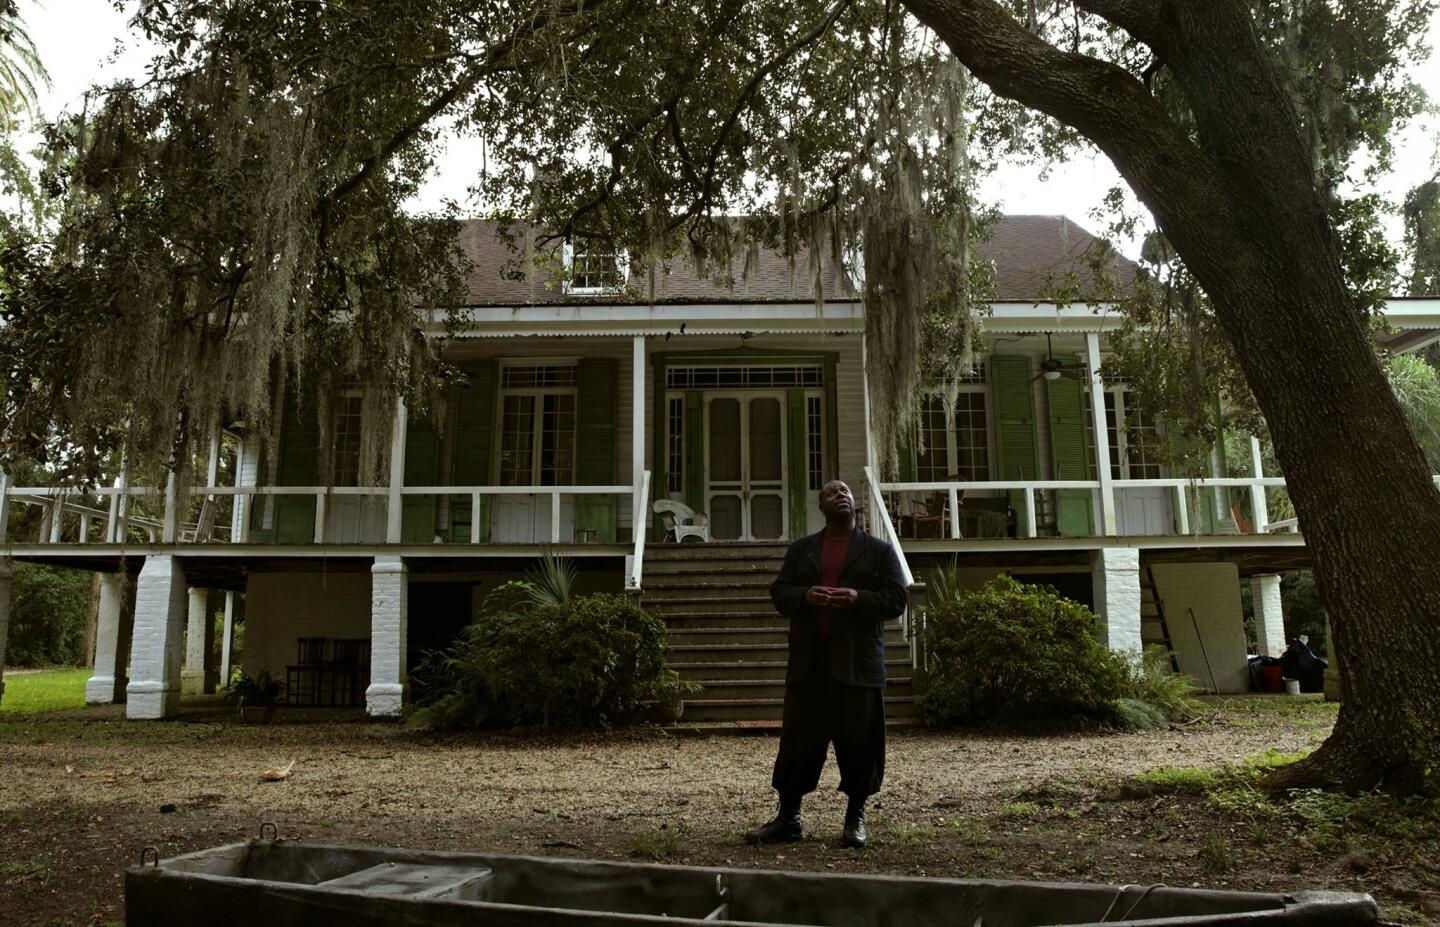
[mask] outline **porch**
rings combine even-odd
[[[1033,334],[996,340],[969,395],[963,435],[956,408],[940,409],[941,427],[910,448],[912,472],[883,482],[869,431],[860,319],[843,307],[817,319],[806,304],[808,330],[753,333],[694,324],[682,339],[618,326],[570,332],[558,324],[522,337],[469,340],[448,358],[468,374],[436,418],[413,418],[402,405],[392,411],[389,480],[382,486],[320,485],[319,473],[350,473],[354,408],[337,408],[331,448],[317,448],[320,429],[304,406],[288,408],[276,448],[243,431],[209,447],[203,485],[135,486],[123,472],[110,487],[16,487],[0,475],[0,546],[8,557],[134,576],[133,636],[125,624],[122,583],[101,597],[104,672],[97,669],[94,700],[128,696],[130,717],[166,717],[179,695],[204,679],[205,589],[224,590],[227,617],[244,608],[265,667],[286,674],[302,637],[369,641],[365,702],[373,715],[398,714],[405,700],[411,596],[442,581],[480,588],[483,576],[520,573],[549,549],[587,564],[611,589],[647,592],[647,552],[660,537],[650,513],[655,500],[682,502],[707,515],[716,544],[782,542],[819,528],[816,494],[826,480],[839,477],[854,486],[863,526],[895,544],[916,568],[928,555],[947,555],[993,571],[1053,562],[1089,575],[1113,646],[1132,648],[1142,643],[1138,557],[1185,556],[1217,564],[1242,555],[1270,576],[1303,555],[1303,538],[1269,533],[1264,491],[1284,484],[1255,468],[1248,477],[1173,478],[1144,458],[1145,440],[1127,433],[1122,396],[1084,406],[1084,379],[1044,376],[1056,352],[1085,352],[1091,395],[1109,395],[1098,379],[1100,336],[1069,331],[1057,342]],[[1257,532],[1238,534],[1230,499],[1247,498]],[[906,504],[926,510],[925,531],[908,529],[900,510]],[[1239,566],[1225,575],[1217,596],[1239,596]],[[1125,513],[1144,512],[1139,531]]]

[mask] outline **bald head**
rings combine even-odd
[[[840,480],[832,480],[825,484],[820,493],[819,506],[828,526],[836,528],[853,526],[855,514],[854,510],[855,506],[853,495],[847,484]]]

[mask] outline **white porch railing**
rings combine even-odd
[[[253,504],[271,497],[312,497],[315,517],[313,544],[337,542],[327,536],[330,501],[340,498],[468,497],[472,512],[468,545],[480,545],[484,527],[476,516],[482,498],[512,496],[549,497],[549,543],[564,543],[560,500],[588,496],[612,496],[631,500],[634,556],[626,580],[638,586],[642,573],[652,474],[643,470],[640,485],[576,486],[424,486],[420,487],[194,486],[187,497],[199,510],[191,519],[164,510],[174,502],[163,488],[124,485],[91,488],[14,486],[0,473],[0,545],[17,541],[7,536],[12,507],[37,505],[45,510],[31,542],[41,544],[210,543],[250,543]],[[1101,512],[1105,489],[1099,481],[1024,480],[977,481],[880,482],[871,467],[864,468],[874,526],[892,545],[902,541],[884,497],[901,492],[943,497],[951,539],[959,539],[964,492],[1017,492],[1023,500],[1016,517],[1016,533],[1022,538],[1038,538],[1036,495],[1046,491],[1081,490],[1093,493],[1094,512]],[[1256,516],[1255,533],[1298,531],[1296,518],[1268,521],[1265,506],[1253,504],[1269,488],[1285,487],[1283,477],[1252,477],[1225,478],[1112,480],[1108,485],[1113,495],[1132,489],[1169,489],[1173,495],[1174,534],[1190,535],[1197,522],[1193,517],[1193,504],[1214,504],[1220,519],[1230,514],[1229,504],[1219,502],[1223,490],[1248,489]],[[154,512],[138,513],[133,502],[159,498]],[[226,498],[235,500],[229,519],[220,516],[219,507]],[[399,543],[400,537],[387,534],[386,543]],[[166,540],[167,525],[173,525],[174,538]],[[576,537],[578,544],[594,539]],[[1433,478],[1440,489],[1440,474]]]
[[[907,589],[913,594],[917,584],[903,551],[898,534],[885,503],[882,487],[872,467],[868,465],[864,468],[866,490],[871,502],[871,529],[878,532],[894,549],[899,555],[899,563]],[[910,647],[911,666],[917,669],[923,669],[925,662],[921,634],[923,630],[924,612],[910,604],[900,616],[901,630]]]
[[[1164,478],[1109,481],[1107,487],[1099,481],[1057,480],[894,482],[880,484],[881,493],[916,493],[928,495],[944,494],[951,538],[960,538],[961,495],[966,492],[1018,492],[1023,500],[1017,515],[1017,535],[1031,539],[1038,536],[1036,494],[1047,491],[1088,491],[1093,493],[1094,512],[1115,508],[1113,498],[1107,504],[1100,496],[1108,489],[1114,495],[1129,489],[1169,489],[1172,493],[1177,535],[1191,535],[1191,501],[1193,493],[1198,504],[1204,504],[1201,493],[1242,487],[1263,496],[1265,488],[1286,486],[1284,479],[1277,477],[1244,477],[1240,478]],[[1220,503],[1217,491],[1214,497],[1217,516],[1222,519],[1230,515],[1230,505]],[[1265,533],[1270,529],[1261,506],[1260,519],[1254,526],[1255,533]],[[1103,533],[1117,534],[1118,530]]]
[[[867,465],[865,469],[866,486],[870,496],[874,523],[871,528],[878,528],[881,535],[897,552],[902,550],[900,539],[886,506],[883,494],[884,486],[879,483],[872,467]],[[907,587],[914,585],[914,577],[905,558],[901,555],[900,564]]]
[[[588,496],[611,496],[633,500],[648,492],[650,474],[645,472],[642,487],[627,485],[579,486],[444,486],[390,487],[307,486],[200,486],[191,488],[188,499],[199,506],[196,517],[189,520],[170,510],[175,502],[162,488],[125,486],[87,488],[63,487],[17,487],[0,480],[0,545],[12,541],[8,536],[11,505],[39,506],[45,510],[32,542],[42,544],[130,544],[132,531],[142,532],[143,543],[249,543],[252,539],[251,510],[254,503],[269,498],[312,497],[315,517],[313,544],[337,542],[327,536],[330,504],[336,498],[372,498],[382,508],[389,506],[389,497],[469,497],[472,515],[468,544],[481,544],[482,524],[476,516],[481,498],[507,496],[549,497],[549,543],[563,543],[561,499]],[[133,501],[157,496],[162,502],[155,514],[136,514]],[[227,497],[235,500],[228,525],[217,517],[216,506]],[[398,544],[401,540],[387,529],[385,538],[366,539]],[[644,512],[636,520],[643,538]],[[172,538],[165,536],[172,521],[175,526]]]

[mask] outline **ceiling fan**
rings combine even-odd
[[[1057,360],[1053,354],[1052,335],[1047,332],[1047,355],[1039,364],[1040,372],[1031,382],[1041,379],[1054,380],[1063,377],[1080,380],[1085,369],[1083,364],[1078,362],[1068,362]]]

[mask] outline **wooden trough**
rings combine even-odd
[[[321,927],[332,924],[405,927],[465,925],[591,927],[703,924],[775,925],[1020,927],[1118,922],[1143,925],[1307,925],[1337,927],[1378,924],[1377,908],[1369,895],[1329,892],[1263,893],[1174,888],[787,872],[395,849],[341,847],[254,840],[159,860],[158,853],[126,871],[126,914],[128,924],[221,927]]]

